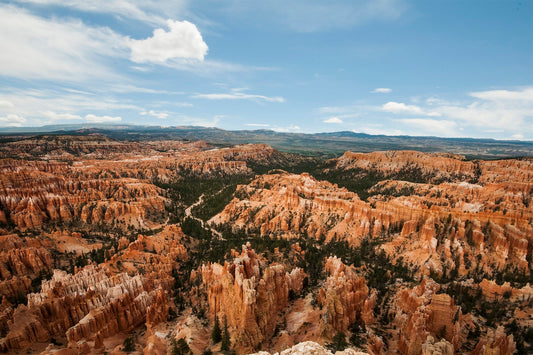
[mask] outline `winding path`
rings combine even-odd
[[[192,214],[192,209],[197,206],[203,202],[204,194],[202,194],[196,202],[188,207],[185,211],[185,216],[194,219],[200,223],[203,228],[208,230],[214,235],[220,239],[223,239],[222,234],[218,231],[214,229],[202,220],[202,219],[198,218]]]

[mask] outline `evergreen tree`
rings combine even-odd
[[[221,351],[229,351],[231,344],[230,340],[230,336],[227,323],[227,318],[228,317],[224,316],[224,328],[222,338]]]
[[[341,351],[345,349],[348,345],[346,338],[345,333],[339,331],[333,338],[331,343],[330,343],[326,346],[331,350],[336,352],[337,351]]]
[[[222,334],[219,322],[218,316],[215,316],[214,324],[211,335],[212,340],[215,344],[221,341],[222,339]]]
[[[187,355],[192,354],[192,351],[186,341],[182,338],[181,338],[177,341],[174,339],[171,340],[171,346],[172,344],[171,353],[173,355]]]
[[[126,338],[123,343],[123,351],[127,353],[129,353],[135,351],[136,346],[135,345],[135,341],[133,337],[134,336],[130,336]]]

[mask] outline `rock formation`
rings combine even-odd
[[[419,286],[411,289],[401,289],[394,297],[393,307],[390,311],[394,318],[393,325],[400,330],[398,344],[398,350],[403,354],[420,354],[425,344],[426,349],[430,349],[435,345],[433,339],[445,340],[453,346],[455,353],[466,339],[470,330],[473,326],[471,315],[462,313],[461,308],[455,305],[453,299],[445,293],[437,294],[441,286],[430,279],[424,279]],[[448,348],[448,346],[440,345],[437,348]]]
[[[476,347],[472,353],[473,355],[482,354],[486,355],[507,354],[513,354],[516,349],[514,341],[512,335],[507,336],[503,327],[499,326],[496,330],[491,330],[481,339]]]
[[[357,275],[353,267],[344,265],[341,260],[335,257],[331,257],[326,260],[325,269],[328,275],[325,285],[320,289],[318,297],[318,303],[323,307],[324,311],[322,318],[324,334],[330,338],[334,336],[337,331],[346,332],[349,326],[356,322],[362,325],[370,326],[374,321],[373,310],[375,303],[375,299],[369,297],[369,289],[365,283],[365,279],[361,276]]]
[[[533,217],[533,210],[521,206],[522,200],[515,202],[504,215],[497,211],[489,210],[491,201],[495,199],[491,186],[485,187],[463,183],[444,183],[437,186],[438,191],[426,192],[431,187],[416,185],[411,195],[397,197],[378,195],[370,203],[360,200],[356,194],[326,182],[316,180],[307,174],[296,175],[288,174],[261,175],[248,185],[239,186],[235,194],[236,198],[219,214],[209,221],[214,225],[231,224],[234,229],[244,228],[250,231],[259,231],[262,235],[279,236],[295,238],[301,235],[316,239],[323,239],[327,242],[333,239],[345,240],[356,247],[365,236],[376,237],[383,233],[395,235],[392,241],[384,244],[382,248],[391,258],[396,259],[401,256],[404,262],[415,264],[422,274],[429,275],[431,271],[442,274],[444,270],[457,270],[458,275],[465,275],[477,268],[492,273],[496,269],[514,268],[529,273],[527,257],[532,253],[527,247],[532,244],[533,227],[527,221]],[[437,198],[447,195],[461,196],[474,192],[471,197],[464,197],[463,203],[450,204],[447,198],[442,204]],[[464,201],[477,206],[477,213],[465,208]]]
[[[217,315],[222,320],[225,316],[229,325],[233,330],[232,336],[243,349],[252,349],[260,343],[273,335],[277,321],[277,313],[288,305],[289,297],[289,291],[299,292],[302,286],[301,281],[304,277],[303,269],[294,269],[289,273],[283,265],[276,264],[264,267],[260,262],[250,244],[242,247],[242,252],[232,262],[221,265],[216,263],[203,265],[201,271],[202,281],[206,289],[211,320]]]

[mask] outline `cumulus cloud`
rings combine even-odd
[[[9,114],[5,116],[0,116],[0,125],[4,126],[11,126],[18,127],[22,126],[22,124],[26,122],[26,118],[23,117],[15,114]]]
[[[249,100],[270,102],[274,102],[281,103],[285,102],[284,98],[279,96],[271,97],[262,95],[250,94],[243,93],[238,90],[232,90],[232,93],[220,93],[202,94],[198,94],[191,96],[194,98],[199,98],[213,100]]]
[[[373,90],[372,89],[371,93],[388,93],[392,92],[392,89],[388,88],[377,88]]]
[[[139,115],[148,116],[146,115],[156,117],[160,119],[165,119],[169,117],[169,114],[165,112],[157,112],[153,110],[149,110],[151,111],[142,111]]]
[[[194,59],[202,61],[208,50],[208,45],[204,42],[200,32],[195,25],[187,21],[178,21],[168,20],[167,23],[169,30],[167,31],[161,28],[154,30],[152,37],[141,40],[129,39],[129,44],[131,51],[131,60],[138,63],[145,63],[149,62],[158,63],[163,63],[171,59],[179,58],[186,59]]]
[[[422,114],[422,110],[419,106],[413,105],[406,105],[405,103],[393,102],[388,102],[381,107],[385,111],[395,113],[405,113]]]
[[[340,118],[336,117],[332,117],[323,121],[325,123],[336,124],[340,124],[344,123]]]

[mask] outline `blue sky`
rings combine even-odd
[[[163,0],[159,1],[123,0],[4,0],[0,4],[0,126],[33,126],[68,123],[128,123],[169,126],[186,125],[214,126],[226,129],[268,129],[293,132],[322,132],[347,130],[372,134],[441,136],[533,140],[533,1],[494,0],[444,1],[372,0],[294,0],[290,1],[216,0]]]

